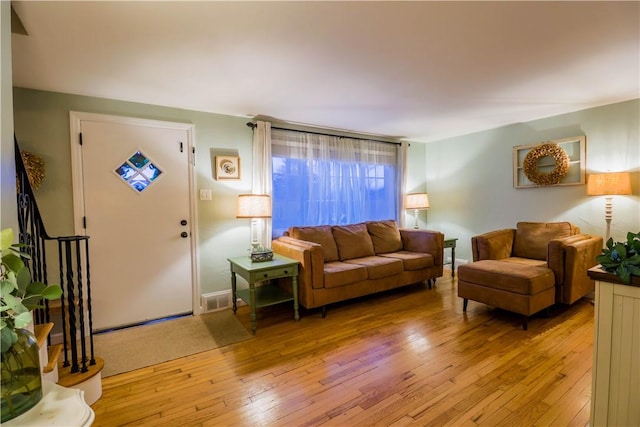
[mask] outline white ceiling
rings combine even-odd
[[[131,101],[240,116],[266,116],[290,122],[426,141],[449,137],[640,97],[640,2],[265,2],[111,2],[12,2],[29,35],[13,34],[13,74],[14,86]]]

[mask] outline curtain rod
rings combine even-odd
[[[348,138],[362,140],[368,140],[378,142],[388,143],[395,144],[400,144],[400,142],[387,141],[371,138],[355,137],[338,135],[334,134],[311,131],[292,129],[277,127],[272,126],[271,129],[280,130],[291,131],[295,132],[306,133],[324,136],[331,136],[341,138]],[[252,122],[248,122],[246,125],[254,130],[258,125]]]

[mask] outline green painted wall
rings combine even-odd
[[[633,196],[615,197],[612,236],[619,240],[629,231],[640,231],[640,99],[425,144],[412,142],[409,149],[407,191],[428,191],[432,208],[420,213],[420,226],[443,231],[447,237],[459,237],[457,258],[470,259],[470,236],[490,230],[514,226],[517,221],[545,221],[568,220],[581,227],[584,232],[605,235],[604,198],[586,196],[584,185],[514,190],[512,182],[512,150],[514,146],[579,135],[587,135],[587,172],[610,170],[633,170]],[[46,160],[47,177],[37,194],[49,233],[53,235],[73,234],[69,125],[69,110],[191,123],[195,126],[196,164],[196,196],[203,187],[213,189],[213,201],[197,201],[198,262],[201,291],[205,293],[231,288],[226,257],[244,254],[248,248],[249,222],[235,218],[236,195],[251,190],[251,151],[252,131],[245,125],[247,118],[230,116],[97,98],[14,88],[15,131],[22,148],[38,154]],[[214,181],[212,173],[212,156],[216,153],[238,152],[242,160],[242,179],[238,181]],[[409,227],[414,221],[409,212],[405,218]]]
[[[407,154],[407,168],[408,172],[406,182],[406,193],[421,193],[427,191],[427,184],[425,174],[425,164],[424,162],[426,150],[426,145],[422,143],[411,142]],[[405,226],[409,228],[413,228],[415,223],[414,211],[406,211],[405,216]],[[427,228],[427,217],[428,211],[418,211],[418,223],[420,228]]]
[[[640,232],[640,99],[585,110],[425,144],[426,180],[431,206],[428,212],[428,228],[442,230],[446,236],[459,238],[456,257],[471,260],[470,239],[473,235],[501,228],[513,228],[518,221],[569,221],[579,226],[583,232],[605,236],[604,197],[586,196],[586,185],[517,189],[513,188],[513,147],[586,134],[586,172],[632,171],[633,196],[615,196],[613,202],[613,220],[610,233],[615,240],[625,239],[627,231]]]
[[[179,122],[192,123],[195,128],[196,162],[196,200],[200,189],[213,189],[213,201],[197,201],[198,264],[201,293],[230,289],[229,267],[226,259],[231,256],[239,256],[247,253],[250,237],[250,221],[235,219],[236,199],[238,194],[250,192],[252,175],[252,130],[245,125],[249,120],[245,118],[105,99],[18,88],[14,88],[14,111],[16,135],[22,149],[36,153],[46,161],[47,176],[41,187],[36,192],[48,232],[53,236],[74,234],[70,153],[69,111],[76,111]],[[213,179],[212,158],[216,153],[221,154],[237,153],[241,158],[241,181],[217,181]],[[412,144],[409,157],[411,161],[408,167],[411,186],[422,190],[426,189],[423,160],[425,147],[421,144]]]
[[[213,201],[196,201],[198,222],[197,227],[199,255],[198,261],[201,291],[205,293],[230,288],[227,257],[245,253],[249,239],[249,222],[235,219],[236,195],[251,191],[251,151],[252,131],[246,126],[247,118],[221,115],[127,102],[18,88],[14,88],[14,104],[15,130],[21,149],[36,153],[45,160],[47,173],[46,179],[36,193],[48,233],[55,236],[74,234],[70,152],[69,111],[75,111],[189,123],[194,125],[196,153],[196,196],[201,188],[213,189]],[[242,180],[221,182],[213,179],[211,157],[218,150],[231,150],[242,158]]]
[[[1,140],[0,149],[0,228],[12,228],[17,231],[17,216],[15,192],[15,166],[13,142],[12,69],[11,48],[11,6],[9,1],[1,1],[0,6],[0,38],[1,52],[0,65],[1,69],[0,94],[1,111],[0,122],[0,136]]]

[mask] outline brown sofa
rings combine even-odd
[[[597,264],[595,257],[601,253],[603,237],[581,234],[579,228],[568,222],[547,223],[519,222],[516,229],[503,229],[472,237],[473,263],[463,265],[458,268],[458,296],[464,299],[463,310],[466,311],[467,303],[469,299],[521,314],[523,318],[523,329],[527,329],[527,320],[529,316],[556,303],[571,304],[594,290],[594,281],[587,276],[587,270]]]
[[[292,227],[280,238],[273,240],[272,244],[273,252],[300,261],[299,286],[299,302],[306,308],[322,307],[323,317],[327,311],[325,305],[427,280],[429,284],[443,273],[443,251],[444,237],[441,232],[399,228],[394,220],[385,221],[372,221],[349,225]]]

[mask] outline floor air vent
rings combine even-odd
[[[231,290],[226,290],[228,291],[223,291],[205,294],[202,295],[202,303],[203,309],[205,313],[210,312],[222,310],[231,307]]]

